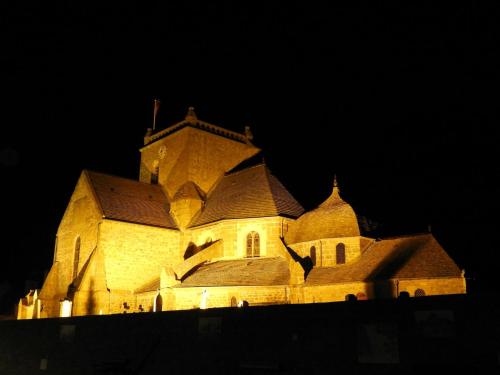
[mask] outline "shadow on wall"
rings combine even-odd
[[[313,266],[313,262],[309,255],[303,258],[299,255],[285,243],[283,238],[281,238],[283,244],[294,261],[298,262],[302,267],[304,270],[304,279],[306,279],[310,271],[312,270]]]
[[[374,282],[373,287],[372,294],[373,292],[373,298],[379,299],[392,298],[397,297],[397,292],[393,282],[390,280],[381,280]]]
[[[214,241],[209,241],[200,246],[198,246],[194,243],[193,242],[189,242],[189,243],[184,254],[184,261],[200,252],[214,243]]]
[[[200,251],[196,245],[192,242],[189,242],[189,243],[184,254],[184,260],[185,260],[191,257]]]
[[[372,292],[374,298],[388,298],[397,297],[397,289],[392,280],[400,269],[402,268],[415,253],[419,249],[419,245],[411,242],[403,241],[397,247],[397,249],[381,261],[377,267],[366,277],[364,281],[373,283],[373,288]]]
[[[163,299],[161,295],[162,294],[158,294],[155,299],[155,305],[153,309],[153,311],[157,312],[161,312],[162,310],[163,303]]]
[[[87,302],[86,300],[85,307],[86,315],[91,315],[95,314],[96,304],[95,298],[93,290],[94,290],[94,281],[92,278],[89,285],[89,293],[87,297]]]

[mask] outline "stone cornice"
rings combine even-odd
[[[197,120],[184,120],[154,134],[144,137],[144,145],[146,146],[151,144],[156,141],[181,129],[189,126],[195,128],[201,129],[211,133],[243,143],[251,145],[250,141],[246,135],[231,131],[223,128],[203,121]]]

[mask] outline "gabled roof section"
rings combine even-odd
[[[176,287],[211,286],[247,286],[270,285],[286,285],[289,283],[290,275],[288,263],[284,258],[277,257],[271,258],[254,258],[231,260],[223,260],[203,265]]]
[[[84,171],[94,191],[99,204],[102,210],[102,214],[106,218],[147,225],[175,229],[176,225],[169,213],[169,202],[167,197],[160,186],[123,178],[90,171]]]
[[[264,163],[256,166],[224,176],[208,196],[204,209],[192,222],[191,227],[197,226],[225,219],[255,218],[260,217],[278,216],[297,217],[301,215],[304,210],[301,206],[278,180],[270,172]]]
[[[352,282],[360,281],[369,282],[393,279],[438,278],[453,277],[461,277],[461,271],[455,263],[431,234],[416,235],[375,241],[366,249],[358,260],[346,265],[335,267],[312,268],[305,283],[311,285]]]

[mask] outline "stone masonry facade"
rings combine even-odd
[[[339,301],[350,299],[397,298],[402,292],[415,296],[467,293],[463,273],[430,233],[389,239],[374,239],[361,234],[355,211],[342,199],[336,180],[331,196],[313,210],[306,212],[271,172],[259,156],[260,150],[253,145],[250,131],[236,133],[198,119],[191,108],[184,120],[156,133],[149,129],[144,139],[138,182],[86,170],[82,172],[57,231],[53,263],[41,290],[33,291],[19,302],[18,319],[87,315],[114,314],[254,305],[316,303]]]

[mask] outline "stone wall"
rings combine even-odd
[[[207,294],[206,301],[206,308],[221,307],[227,307],[231,306],[231,299],[234,297],[237,302],[242,301],[247,301],[249,305],[281,304],[288,303],[289,295],[290,291],[288,286],[262,286],[258,287],[244,286],[228,286],[224,287],[203,287],[175,288],[176,310],[184,310],[196,308],[200,308],[202,301],[202,294],[205,289]]]
[[[183,261],[180,246],[180,233],[174,230],[110,220],[104,220],[100,227],[99,247],[104,250],[106,275],[108,286],[111,290],[126,290],[131,291],[141,287],[155,278],[159,277],[162,267],[172,266]]]
[[[408,292],[411,297],[415,297],[415,292],[418,288],[424,290],[426,296],[436,295],[459,294],[466,294],[464,278],[434,278],[432,279],[418,279],[392,280],[380,281],[376,283],[355,282],[351,283],[341,283],[326,285],[304,286],[303,291],[304,298],[302,303],[329,302],[344,301],[348,294],[357,295],[362,292],[367,299],[380,299],[395,298],[402,292]]]
[[[338,244],[343,243],[345,246],[345,259],[346,263],[354,262],[361,254],[362,248],[366,246],[369,240],[362,237],[342,237],[344,238],[325,239],[304,242],[288,245],[302,258],[311,256],[311,248],[314,246],[316,250],[316,267],[332,267],[337,265],[336,258],[336,248]]]
[[[307,305],[285,305],[236,309],[198,310],[53,319],[14,321],[0,321],[0,374],[32,374],[75,375],[123,373],[158,374],[236,374],[265,373],[356,374],[360,375],[389,374],[413,374],[430,373],[437,369],[457,374],[473,371],[478,374],[499,372],[500,310],[498,295],[480,296],[450,296],[372,301]],[[366,333],[370,327],[377,329],[369,337]],[[397,361],[389,354],[397,351]],[[432,312],[442,319],[432,319]],[[390,332],[386,327],[395,327]]]
[[[92,251],[96,248],[98,232],[98,224],[102,217],[98,204],[96,202],[84,171],[79,179],[58,229],[57,234],[54,261],[59,262],[58,283],[58,290],[53,294],[66,294],[68,287],[73,280],[73,268],[75,256],[75,247],[77,242],[77,238],[80,238],[80,245],[78,267],[78,272],[80,271],[88,259]]]
[[[422,289],[425,293],[425,295],[434,295],[457,294],[466,294],[465,278],[433,278],[431,279],[421,279],[399,280],[399,293],[406,291],[413,297],[417,289]]]
[[[260,241],[260,255],[273,257],[280,256],[282,254],[279,248],[282,245],[280,237],[286,227],[288,222],[293,220],[280,217],[268,217],[264,218],[237,219],[229,220],[225,220],[212,224],[189,230],[190,240],[198,246],[204,245],[209,238],[215,241],[219,239],[223,239],[224,247],[224,258],[241,258],[246,256],[246,243],[248,233],[254,231],[259,233]]]
[[[302,303],[310,303],[327,302],[344,301],[347,294],[367,293],[367,287],[365,282],[354,282],[352,283],[334,284],[328,285],[304,286],[303,289],[304,299]]]

